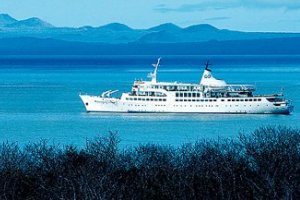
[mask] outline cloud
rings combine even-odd
[[[300,9],[300,1],[298,0],[237,0],[217,1],[211,2],[213,1],[204,0],[203,2],[197,3],[184,4],[176,6],[171,6],[164,4],[160,4],[154,7],[154,10],[158,12],[164,13],[171,12],[195,12],[207,10],[211,9],[216,10],[220,10],[233,8],[264,9],[270,9],[283,8],[287,10],[293,10]]]
[[[223,20],[232,19],[229,17],[213,17],[209,18],[205,18],[204,20],[210,21],[214,21]]]
[[[190,12],[203,11],[209,9],[214,9],[218,10],[230,8],[235,6],[228,4],[222,4],[224,3],[217,4],[209,2],[201,2],[203,3],[191,4],[183,4],[177,7],[171,7],[165,4],[161,4],[156,6],[154,9],[155,11],[164,13],[169,12]]]
[[[292,9],[299,9],[300,7],[300,1],[298,0],[241,0],[242,4],[243,2],[244,7],[253,7],[265,9],[279,8]]]

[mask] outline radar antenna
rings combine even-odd
[[[151,81],[154,83],[156,83],[157,71],[160,63],[161,57],[159,58],[158,59],[156,64],[152,64],[155,69],[154,70],[152,73],[149,73],[148,77],[152,79]]]

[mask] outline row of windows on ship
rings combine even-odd
[[[245,92],[242,94],[233,93],[219,92],[206,92],[208,93],[203,93],[203,97],[215,97],[219,98],[224,97],[234,97],[238,96],[243,97],[251,97],[252,95],[252,93],[250,92]],[[176,93],[176,97],[201,97],[201,93]]]
[[[205,87],[201,85],[199,86],[194,86],[184,85],[180,86],[174,85],[159,85],[143,86],[143,85],[139,87],[142,89],[163,89],[167,91],[186,91],[203,90],[204,88]],[[132,87],[137,88],[138,88],[138,85],[135,85]]]
[[[145,96],[162,97],[166,97],[167,95],[163,93],[159,92],[144,92],[140,91],[138,92],[134,91],[130,94],[128,95],[133,96]],[[201,93],[197,93],[193,92],[195,93],[175,93],[176,97],[194,98],[199,97],[197,98],[201,97]],[[223,93],[215,93],[211,92],[213,93],[206,93],[205,92],[204,97],[230,97],[231,95]],[[247,92],[247,95],[243,95],[249,97],[253,95],[250,93],[248,94]],[[236,94],[235,96],[237,96]]]
[[[191,102],[189,101],[205,102],[215,102],[218,100],[214,99],[175,99],[175,101],[187,101]],[[255,101],[253,102],[261,101],[260,97],[259,99],[227,99],[227,102],[250,102]],[[221,99],[222,102],[226,101],[225,99]]]
[[[177,99],[176,97],[175,101],[187,102],[215,102],[218,100],[216,99]],[[166,99],[164,98],[126,98],[126,100],[133,101],[166,101]],[[252,98],[254,99],[248,98],[250,99],[227,99],[225,100],[229,102],[253,102],[261,101],[261,98]],[[221,99],[222,103],[223,101],[224,103],[225,99]]]
[[[133,91],[132,94],[129,95],[134,96],[153,96],[162,97],[166,96],[166,94],[159,92],[137,92]],[[176,97],[199,97],[202,95],[199,93],[176,93]]]
[[[165,97],[166,95],[166,94],[159,92],[138,92],[134,91],[129,95],[132,96],[146,96],[161,97]]]

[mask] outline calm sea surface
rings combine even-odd
[[[134,79],[147,79],[147,74],[154,68],[150,65],[156,61],[156,56],[108,56],[104,57],[98,56],[81,57],[75,56],[11,56],[7,57],[3,56],[0,59],[0,142],[17,142],[21,144],[47,139],[51,143],[57,143],[62,145],[69,144],[83,146],[87,139],[92,139],[98,136],[107,135],[109,131],[118,131],[122,145],[129,146],[141,143],[153,143],[179,145],[186,142],[192,142],[198,139],[206,138],[211,139],[234,137],[240,132],[248,133],[257,127],[267,125],[285,125],[293,127],[300,127],[300,56],[165,56],[159,69],[158,80],[163,81],[173,81],[198,83],[203,69],[203,64],[208,58],[214,64],[211,68],[216,77],[231,83],[247,83],[256,85],[258,93],[274,93],[279,92],[283,89],[286,96],[294,102],[295,110],[292,115],[221,115],[199,114],[134,114],[86,113],[78,95],[80,91],[91,94],[100,94],[103,90],[118,89],[122,92],[130,90]]]

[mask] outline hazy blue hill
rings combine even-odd
[[[199,25],[193,25],[185,28],[183,29],[187,32],[200,32],[198,31],[203,32],[201,31],[206,32],[213,32],[218,31],[220,30],[215,27],[211,25],[207,24],[201,24]]]
[[[166,43],[164,42],[174,43],[174,41],[182,42],[183,41],[181,35],[182,34],[178,34],[174,33],[174,31],[163,30],[161,31],[157,31],[146,34],[139,39],[138,42],[143,43]]]
[[[245,40],[275,38],[279,38],[300,37],[300,33],[266,33],[246,32],[234,31],[223,29],[219,29],[213,26],[206,24],[202,24],[198,25],[195,25],[184,28],[175,29],[171,26],[170,28],[166,27],[160,30],[161,31],[150,32],[146,34],[138,40],[139,42],[150,43],[167,43],[165,42],[174,43],[197,42],[209,41],[214,40],[220,41],[233,40]]]
[[[5,26],[11,24],[15,22],[16,22],[18,21],[7,14],[0,14],[0,27],[3,26]]]
[[[123,24],[117,23],[113,23],[98,27],[86,26],[77,28],[63,27],[55,27],[47,22],[37,18],[31,18],[19,21],[6,14],[2,14],[0,17],[0,38],[8,38],[31,37],[43,39],[48,38],[69,41],[101,43],[115,44],[138,43],[188,43],[209,41],[214,40],[218,41],[235,40],[248,40],[274,38],[283,38],[300,37],[300,33],[274,33],[252,32],[243,32],[224,29],[220,29],[208,24],[198,24],[183,28],[171,23],[167,23],[152,27],[148,29],[133,29]]]
[[[124,43],[133,42],[135,41],[144,34],[144,30],[139,30],[133,29],[123,24],[117,23],[111,23],[109,24],[88,30],[86,31],[82,31],[81,34],[83,39],[77,39],[76,41],[100,42],[107,43]]]
[[[20,38],[12,38],[0,39],[0,55],[79,55],[278,55],[289,54],[300,55],[300,37],[296,38],[282,38],[266,39],[244,40],[216,41],[195,42],[187,43],[135,43],[137,42],[122,44],[92,43],[76,42],[72,42],[53,39]]]
[[[105,30],[105,29],[108,30],[106,29],[113,31],[131,31],[133,30],[129,27],[123,24],[117,23],[111,23],[106,25],[105,25],[98,28],[99,31],[99,29],[102,30],[100,29]]]
[[[168,42],[171,43],[194,42],[208,41],[213,39],[216,40],[223,40],[227,37],[227,41],[228,40],[232,38],[226,36],[227,35],[222,35],[222,31],[210,25],[206,24],[195,25],[184,28],[181,28],[173,24],[164,24],[148,30],[159,30],[157,31],[151,32],[145,35],[141,38],[140,37],[139,42],[152,43],[164,43]],[[220,37],[220,36],[224,36],[225,37]]]
[[[54,26],[38,18],[32,17],[34,18],[31,18],[14,22],[15,23],[11,23],[7,25],[6,26],[6,27],[13,28],[50,28],[54,27]]]
[[[138,42],[147,43],[178,43],[195,42],[199,42],[215,40],[219,41],[232,40],[245,40],[275,38],[279,38],[300,37],[300,33],[269,33],[249,32],[233,31],[225,29],[219,29],[215,27],[208,24],[203,24],[190,26],[185,28],[181,28],[172,24],[164,24],[162,25],[148,29],[148,33],[144,34],[141,38],[138,39]]]
[[[152,32],[153,31],[181,31],[182,29],[182,28],[172,23],[166,23],[159,25],[148,29],[148,31]]]
[[[0,14],[0,54],[122,54],[154,54],[158,55],[167,54],[177,55],[178,54],[232,54],[299,54],[300,50],[298,50],[300,33],[283,33],[261,32],[244,32],[224,29],[220,29],[208,24],[199,24],[183,28],[171,23],[167,23],[152,27],[148,29],[134,29],[123,24],[117,23],[111,23],[100,27],[85,26],[77,28],[63,27],[56,27],[38,18],[31,18],[23,20],[17,20],[6,14]]]
[[[181,42],[182,40],[181,36],[182,32],[182,28],[172,23],[166,23],[147,29],[147,31],[143,36],[138,39],[138,42],[147,43],[157,43],[158,41],[163,42],[172,42],[176,41]]]

